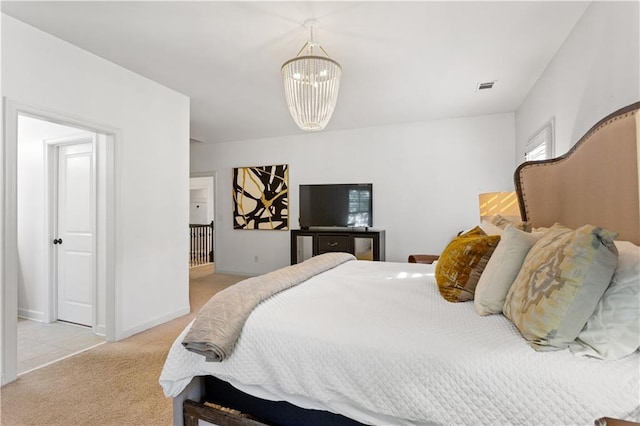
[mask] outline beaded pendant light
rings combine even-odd
[[[314,39],[314,29],[317,25],[317,20],[308,20],[303,23],[310,31],[310,38],[294,58],[287,61],[280,67],[284,82],[285,96],[292,118],[301,129],[307,131],[319,131],[325,128],[335,110],[342,70],[338,62],[330,58],[326,51]],[[319,57],[318,52],[325,55]]]

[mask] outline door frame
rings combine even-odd
[[[117,163],[117,146],[122,138],[122,133],[120,129],[79,117],[73,117],[38,106],[27,104],[14,99],[4,97],[4,124],[3,176],[2,181],[5,196],[0,199],[2,214],[0,226],[3,238],[0,270],[4,284],[0,292],[1,315],[0,324],[0,385],[14,381],[17,377],[17,337],[18,291],[17,210],[17,158],[18,116],[23,115],[55,123],[83,129],[97,134],[100,141],[99,148],[103,154],[102,163],[105,169],[104,188],[104,217],[100,218],[103,233],[98,244],[101,251],[98,261],[103,260],[103,267],[99,269],[99,275],[104,279],[105,289],[105,336],[107,341],[115,341],[117,334],[116,275],[116,233],[117,227],[115,202],[117,193],[116,178],[118,174]]]
[[[217,196],[218,192],[217,183],[218,185],[217,171],[212,171],[208,172],[196,172],[190,173],[190,178],[209,177],[213,178],[213,213],[214,229],[212,230],[213,234],[213,244],[212,248],[214,255],[214,263],[216,263],[219,258],[219,252],[217,246],[217,234],[216,230],[217,214]]]
[[[98,248],[97,241],[97,225],[98,203],[97,182],[99,178],[97,166],[98,148],[97,133],[92,136],[82,134],[44,140],[45,159],[44,164],[45,187],[47,191],[45,195],[45,211],[49,213],[46,217],[43,237],[47,251],[45,255],[46,287],[47,302],[45,305],[44,320],[50,323],[58,320],[58,276],[57,251],[51,243],[52,239],[56,237],[59,208],[58,209],[59,173],[59,147],[86,143],[92,143],[92,156],[91,160],[93,173],[91,209],[91,230],[93,237],[91,247],[93,258],[91,274],[92,278],[92,295],[91,299],[92,309],[91,327],[94,333],[104,334],[105,330],[98,330],[98,313],[101,308],[99,304],[97,286],[98,282],[97,269]]]

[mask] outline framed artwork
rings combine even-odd
[[[233,199],[234,229],[288,230],[288,165],[276,165],[253,167],[245,167],[233,168]]]

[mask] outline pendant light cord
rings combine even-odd
[[[296,57],[300,56],[303,51],[308,50],[308,56],[314,56],[313,48],[316,46],[323,52],[326,57],[330,58],[330,56],[327,52],[319,43],[315,42],[314,37],[314,25],[309,25],[310,36],[309,41],[306,42],[296,55]]]

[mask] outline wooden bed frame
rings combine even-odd
[[[619,234],[618,240],[626,240],[640,246],[640,172],[638,167],[640,152],[640,101],[619,110],[601,120],[564,155],[558,158],[539,162],[525,162],[517,168],[514,177],[523,219],[531,222],[534,227],[548,227],[557,222],[576,228],[586,223],[604,227]],[[174,425],[197,425],[200,419],[224,426],[255,426],[265,424],[253,418],[204,405],[202,401],[212,399],[211,391],[206,395],[205,377],[196,377],[184,391],[173,400]],[[218,382],[215,392],[230,396],[237,393],[241,399],[225,399],[223,405],[233,408],[254,406],[243,398],[258,399],[231,388],[224,382],[214,379]],[[270,402],[254,411],[245,411],[263,419],[265,410],[269,416],[282,409],[275,403]],[[307,413],[313,420],[312,424],[336,424],[344,420],[348,424],[359,424],[341,416],[329,421],[316,420],[318,412]],[[308,418],[294,418],[293,424],[311,424]],[[285,410],[283,416],[289,416]]]

